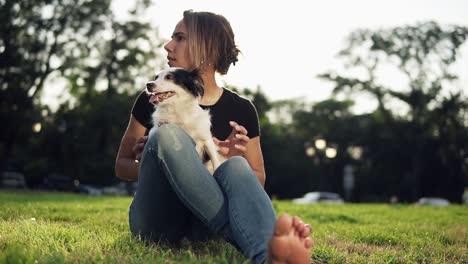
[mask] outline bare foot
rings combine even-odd
[[[303,223],[303,222],[298,216],[292,217],[286,214],[282,214],[278,219],[275,225],[275,228],[273,236],[269,244],[269,251],[267,263],[276,264],[301,264],[310,263],[310,250],[312,246],[312,241],[309,237],[311,230],[310,226]]]

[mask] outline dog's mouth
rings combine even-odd
[[[153,104],[158,104],[171,97],[175,95],[175,92],[173,91],[166,91],[168,92],[151,93],[150,96],[149,102]]]

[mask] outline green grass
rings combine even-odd
[[[164,244],[145,243],[131,236],[128,226],[128,207],[131,201],[131,197],[94,197],[71,194],[56,193],[0,191],[0,263],[195,263],[250,263],[230,245],[221,241],[213,241],[206,243],[191,243],[185,240],[177,250]],[[311,253],[312,263],[468,263],[468,207],[455,205],[443,208],[408,205],[357,204],[335,205],[294,205],[286,201],[275,201],[274,205],[278,213],[287,212],[293,215],[299,215],[314,227],[313,239],[316,243]]]

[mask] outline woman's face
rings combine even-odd
[[[191,69],[193,64],[192,63],[189,56],[188,41],[187,39],[188,35],[187,29],[183,20],[181,20],[176,26],[174,31],[171,37],[171,39],[164,47],[168,54],[167,59],[168,59],[168,63],[170,67],[180,67],[186,69]]]

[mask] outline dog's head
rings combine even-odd
[[[204,91],[203,82],[199,70],[188,71],[181,68],[173,67],[157,73],[153,81],[151,81],[146,84],[147,92],[151,95],[150,102],[154,104],[159,104],[167,100],[172,97],[184,97],[191,96],[198,99],[199,97],[203,96]]]

